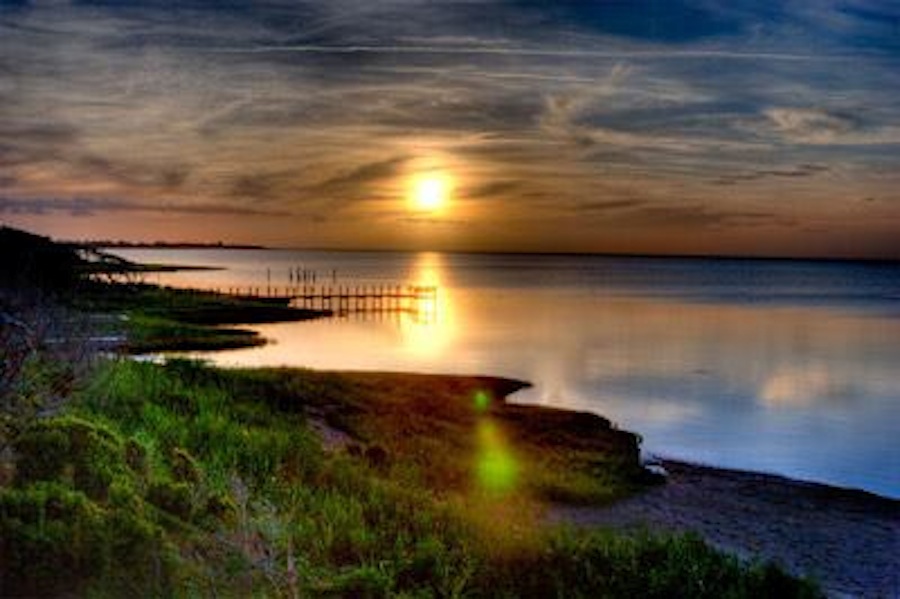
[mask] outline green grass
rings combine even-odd
[[[244,393],[261,395],[270,406],[283,412],[313,407],[329,424],[350,434],[365,449],[383,452],[389,471],[414,477],[413,483],[443,493],[471,491],[479,485],[488,492],[499,485],[531,499],[586,503],[609,502],[647,484],[646,473],[639,466],[637,435],[611,427],[608,421],[594,415],[533,406],[519,406],[505,403],[504,396],[526,385],[522,382],[492,377],[470,377],[377,373],[337,373],[274,369],[218,371],[212,374]]]
[[[275,370],[222,371],[179,360],[166,366],[111,360],[98,365],[63,415],[32,421],[16,429],[8,439],[18,458],[12,484],[0,489],[0,566],[5,592],[37,596],[67,591],[89,596],[482,597],[814,597],[816,590],[770,566],[748,565],[718,553],[694,537],[627,537],[537,526],[541,486],[531,479],[533,451],[554,446],[547,438],[531,449],[519,439],[532,425],[515,424],[525,416],[506,414],[497,396],[514,383],[502,380],[354,375]],[[520,461],[513,484],[494,490],[479,487],[476,464],[479,444],[498,442]],[[373,461],[369,451],[325,452],[306,420],[309,410],[352,433],[362,449],[383,448],[387,461]],[[487,419],[503,429],[502,439],[480,439],[465,428]],[[488,411],[470,405],[475,389],[495,394]],[[580,440],[577,450],[589,453],[598,449]],[[578,426],[596,427],[603,423],[576,419]],[[619,473],[602,484],[617,485]],[[391,429],[400,440],[381,436]]]
[[[286,300],[240,297],[205,291],[169,288],[143,284],[106,284],[85,282],[80,292],[73,300],[77,309],[90,312],[125,314],[126,320],[113,326],[112,332],[124,332],[128,338],[124,348],[128,353],[141,353],[161,351],[206,351],[257,346],[266,342],[255,332],[221,325],[265,323],[304,320],[323,316],[326,312],[289,307]]]
[[[257,346],[264,344],[265,340],[255,332],[241,329],[205,326],[181,322],[167,318],[134,313],[127,322],[127,350],[132,353],[147,353],[159,351],[207,351]]]

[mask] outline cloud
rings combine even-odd
[[[0,214],[29,215],[45,215],[51,213],[64,213],[74,216],[91,216],[104,213],[143,212],[170,213],[189,215],[266,216],[283,216],[289,213],[282,211],[260,209],[241,205],[223,204],[188,204],[177,202],[139,202],[117,199],[95,198],[20,198],[0,197]]]
[[[328,193],[350,192],[357,191],[360,187],[390,179],[399,173],[410,158],[404,156],[397,156],[390,158],[376,161],[354,167],[332,176],[312,186],[313,191]]]
[[[633,209],[645,204],[647,201],[634,199],[616,199],[610,200],[586,202],[579,202],[576,207],[578,211],[585,212],[606,212],[617,211],[625,209]]]
[[[716,185],[733,185],[744,182],[756,181],[768,178],[779,178],[796,179],[812,177],[832,170],[830,166],[822,164],[802,164],[788,168],[780,168],[749,170],[727,174],[723,174],[712,181]]]
[[[364,211],[341,208],[395,195],[400,176],[422,162],[442,156],[454,170],[458,197],[484,202],[485,231],[513,215],[547,240],[597,237],[587,223],[624,224],[648,235],[657,230],[674,239],[680,227],[688,241],[699,227],[739,231],[802,220],[858,226],[866,214],[842,211],[847,198],[886,197],[897,184],[900,160],[892,145],[900,143],[900,77],[896,10],[877,0],[826,0],[814,3],[709,2],[700,0],[643,3],[512,0],[442,3],[419,0],[304,0],[239,3],[150,1],[81,3],[49,7],[26,2],[0,14],[0,159],[5,197],[0,206],[2,213],[117,213],[122,221],[130,213],[164,209],[190,215],[218,209],[236,216],[281,213],[329,218],[328,244],[343,232],[358,239],[361,213],[378,215],[364,226],[389,226],[391,202],[366,202]],[[246,237],[269,235],[261,225]],[[559,225],[581,227],[577,236]]]
[[[857,119],[847,114],[830,113],[822,110],[814,109],[782,108],[772,108],[765,111],[765,115],[769,118],[775,127],[786,139],[803,143],[824,144],[832,143],[842,136],[859,128],[860,124]]]
[[[244,173],[235,175],[229,184],[226,192],[228,196],[238,199],[251,200],[269,200],[281,197],[291,189],[291,180],[296,176],[295,172],[267,172],[263,173]]]
[[[478,185],[469,187],[461,190],[461,196],[474,199],[493,199],[499,196],[505,196],[523,187],[523,182],[519,180],[499,180],[497,181],[492,181]]]
[[[33,122],[18,122],[13,118],[0,112],[0,166],[11,167],[38,163],[58,158],[60,154],[74,147],[79,142],[80,132],[76,127],[63,123],[50,121],[45,123]]]
[[[399,222],[415,225],[426,225],[434,227],[461,227],[470,224],[468,221],[460,219],[453,219],[436,217],[418,216],[402,216],[396,220]]]
[[[103,156],[87,154],[69,158],[67,162],[83,176],[95,177],[129,186],[148,187],[170,190],[177,189],[184,185],[190,175],[190,169],[182,164],[166,164],[160,165],[130,160],[111,159]],[[58,157],[65,161],[66,157]]]
[[[616,212],[608,216],[611,222],[632,226],[667,229],[677,229],[682,228],[688,230],[701,229],[742,228],[766,225],[793,226],[792,219],[779,215],[776,211],[733,209],[728,207],[714,208],[701,203],[685,203],[669,204],[633,202],[633,210],[623,206],[621,212],[617,207]]]
[[[866,124],[862,116],[847,112],[839,112],[806,108],[770,108],[764,113],[778,134],[788,142],[813,145],[880,145],[900,143],[900,127],[888,124]],[[865,111],[859,110],[860,115]]]
[[[555,59],[664,60],[700,60],[717,59],[739,61],[756,61],[763,60],[797,62],[831,60],[849,61],[853,58],[849,56],[825,57],[813,54],[705,49],[682,50],[638,49],[579,49],[544,47],[476,45],[465,47],[438,45],[325,45],[303,44],[299,45],[266,45],[221,47],[210,49],[209,53],[258,55],[299,54],[343,56],[367,56],[412,55],[441,58],[461,56]],[[480,75],[502,79],[503,73],[490,74],[481,70]],[[523,75],[512,73],[507,78],[517,78]],[[575,81],[585,81],[576,77]]]

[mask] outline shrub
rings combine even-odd
[[[116,478],[133,479],[133,473],[127,468],[122,441],[116,434],[96,423],[73,417],[67,416],[35,421],[14,439],[13,448],[18,455],[16,483],[22,485],[38,481],[64,481],[94,499],[105,500],[110,485]]]
[[[0,563],[4,592],[11,596],[43,596],[74,592],[78,594],[92,587],[100,589],[109,594],[149,594],[167,584],[172,565],[171,550],[164,542],[159,527],[131,502],[116,506],[104,506],[94,501],[83,492],[55,482],[38,482],[26,487],[0,490]]]

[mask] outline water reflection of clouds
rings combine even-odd
[[[532,298],[518,310],[505,305],[505,318],[520,317],[519,343],[507,345],[512,361],[528,363],[536,388],[515,397],[522,401],[552,404],[598,412],[624,427],[642,433],[650,450],[737,467],[768,469],[794,475],[828,480],[827,471],[860,472],[846,480],[863,480],[870,488],[879,475],[857,460],[868,459],[866,447],[891,448],[893,435],[887,422],[896,416],[897,365],[900,360],[900,322],[832,311],[702,304],[680,304],[646,299],[557,297],[545,316],[555,323],[557,330],[529,322],[527,315],[540,305]],[[547,342],[554,344],[552,353],[537,349]],[[821,438],[831,439],[828,448],[822,448]]]
[[[559,383],[582,383],[576,392],[628,391],[630,395],[670,396],[673,400],[698,399],[715,402],[717,395],[743,396],[747,401],[784,402],[803,397],[829,399],[863,385],[866,393],[883,393],[884,381],[891,381],[898,354],[889,341],[899,332],[896,324],[884,328],[884,322],[836,315],[780,310],[696,305],[674,306],[663,303],[637,301],[625,311],[610,303],[593,307],[591,319],[566,324],[570,338],[559,337],[563,359],[555,366],[542,369]],[[570,312],[584,314],[584,306]]]
[[[763,382],[759,397],[765,405],[771,407],[802,407],[809,406],[817,402],[835,398],[846,394],[847,388],[823,365],[800,367],[787,366],[773,373],[768,379]]]
[[[891,373],[875,366],[842,362],[840,363],[821,363],[785,365],[772,373],[770,377],[763,381],[758,394],[760,402],[768,408],[794,408],[811,407],[817,404],[844,404],[887,397],[891,392]]]

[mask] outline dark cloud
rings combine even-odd
[[[241,174],[232,179],[226,192],[230,197],[257,200],[270,200],[280,198],[291,189],[292,180],[297,176],[297,171],[291,172],[263,173]]]
[[[666,205],[658,203],[638,203],[634,209],[618,212],[610,216],[614,222],[633,226],[681,229],[722,229],[732,227],[752,227],[765,225],[791,226],[794,220],[779,215],[776,211],[748,210],[739,210],[727,208],[714,208],[701,203],[673,204]]]
[[[767,178],[786,178],[790,179],[811,177],[821,173],[829,172],[832,168],[823,164],[801,164],[795,167],[783,169],[765,169],[751,170],[721,175],[711,182],[717,185],[734,185],[743,182],[755,181]]]
[[[0,113],[0,165],[13,166],[59,159],[65,152],[75,147],[80,138],[80,131],[75,127],[64,123],[50,122],[42,123],[28,122],[18,123]]]
[[[577,203],[575,207],[578,212],[591,212],[602,213],[636,208],[647,203],[647,201],[635,199],[614,199],[601,201],[581,202]]]
[[[262,209],[238,205],[224,204],[187,204],[179,202],[140,202],[102,198],[18,198],[0,197],[0,214],[16,214],[43,215],[51,213],[66,213],[72,216],[91,216],[104,213],[147,212],[205,215],[246,216],[285,216],[288,212]]]
[[[405,156],[398,156],[361,165],[339,173],[315,185],[312,190],[324,193],[332,193],[354,191],[364,185],[388,179],[396,175],[402,168],[409,158]]]
[[[190,174],[189,169],[183,166],[171,166],[160,169],[158,175],[158,179],[160,186],[167,190],[172,190],[177,189],[183,186],[187,180]]]
[[[479,185],[470,187],[462,190],[460,194],[466,197],[476,199],[491,199],[499,196],[503,196],[520,189],[523,187],[523,182],[518,180],[499,180],[497,181],[492,181]]]
[[[103,156],[87,154],[70,158],[70,163],[81,176],[93,177],[126,185],[144,187],[150,187],[171,190],[181,187],[189,177],[190,171],[186,166],[178,165],[157,166],[132,160],[111,159]],[[59,157],[63,160],[69,157]]]

